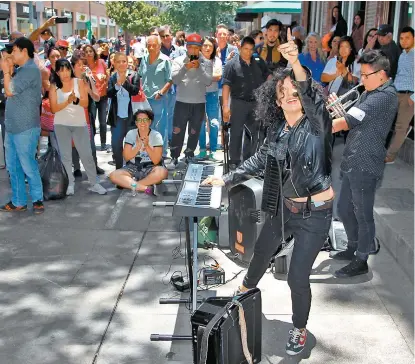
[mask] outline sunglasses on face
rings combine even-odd
[[[68,48],[64,47],[59,47],[58,49],[62,51],[68,51]]]
[[[148,118],[137,118],[136,121],[136,123],[141,124],[141,123],[144,124],[148,122],[149,121],[151,120]]]

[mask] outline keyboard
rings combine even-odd
[[[191,164],[189,164],[176,201],[173,208],[173,216],[190,217],[219,216],[222,196],[222,187],[218,186],[202,186],[201,183],[210,175],[222,177],[223,173],[223,167],[216,165]]]

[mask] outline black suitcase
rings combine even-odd
[[[241,327],[239,323],[239,306],[233,302],[234,297],[211,297],[204,301],[193,314],[191,318],[193,345],[193,364],[248,364],[249,362],[244,354],[241,336]],[[261,294],[259,289],[256,288],[237,296],[236,300],[242,305],[245,317],[247,338],[247,346],[252,359],[252,363],[259,363],[261,359],[262,311],[261,306]],[[200,356],[203,351],[208,355]]]

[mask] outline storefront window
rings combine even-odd
[[[30,33],[29,24],[29,20],[24,18],[17,18],[17,27],[18,31],[22,33],[26,36]]]

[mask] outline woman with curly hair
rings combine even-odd
[[[256,115],[258,119],[266,122],[269,126],[267,137],[257,153],[240,165],[236,170],[225,175],[221,178],[210,176],[202,183],[211,185],[232,186],[255,176],[264,175],[264,187],[262,208],[266,213],[265,224],[255,245],[254,252],[247,272],[239,291],[244,292],[257,286],[268,267],[271,259],[286,236],[293,235],[295,241],[287,280],[291,290],[294,329],[290,330],[286,350],[289,355],[296,355],[304,349],[307,335],[306,325],[308,320],[311,303],[311,292],[309,278],[313,264],[327,236],[331,222],[334,193],[332,186],[331,171],[331,157],[332,121],[326,107],[322,89],[312,78],[310,71],[302,66],[298,59],[298,50],[288,29],[287,35],[288,43],[280,45],[278,49],[291,65],[292,69],[277,70],[271,80],[266,81],[258,90],[256,96],[261,102],[257,104]],[[279,183],[274,180],[275,176],[279,177]]]

